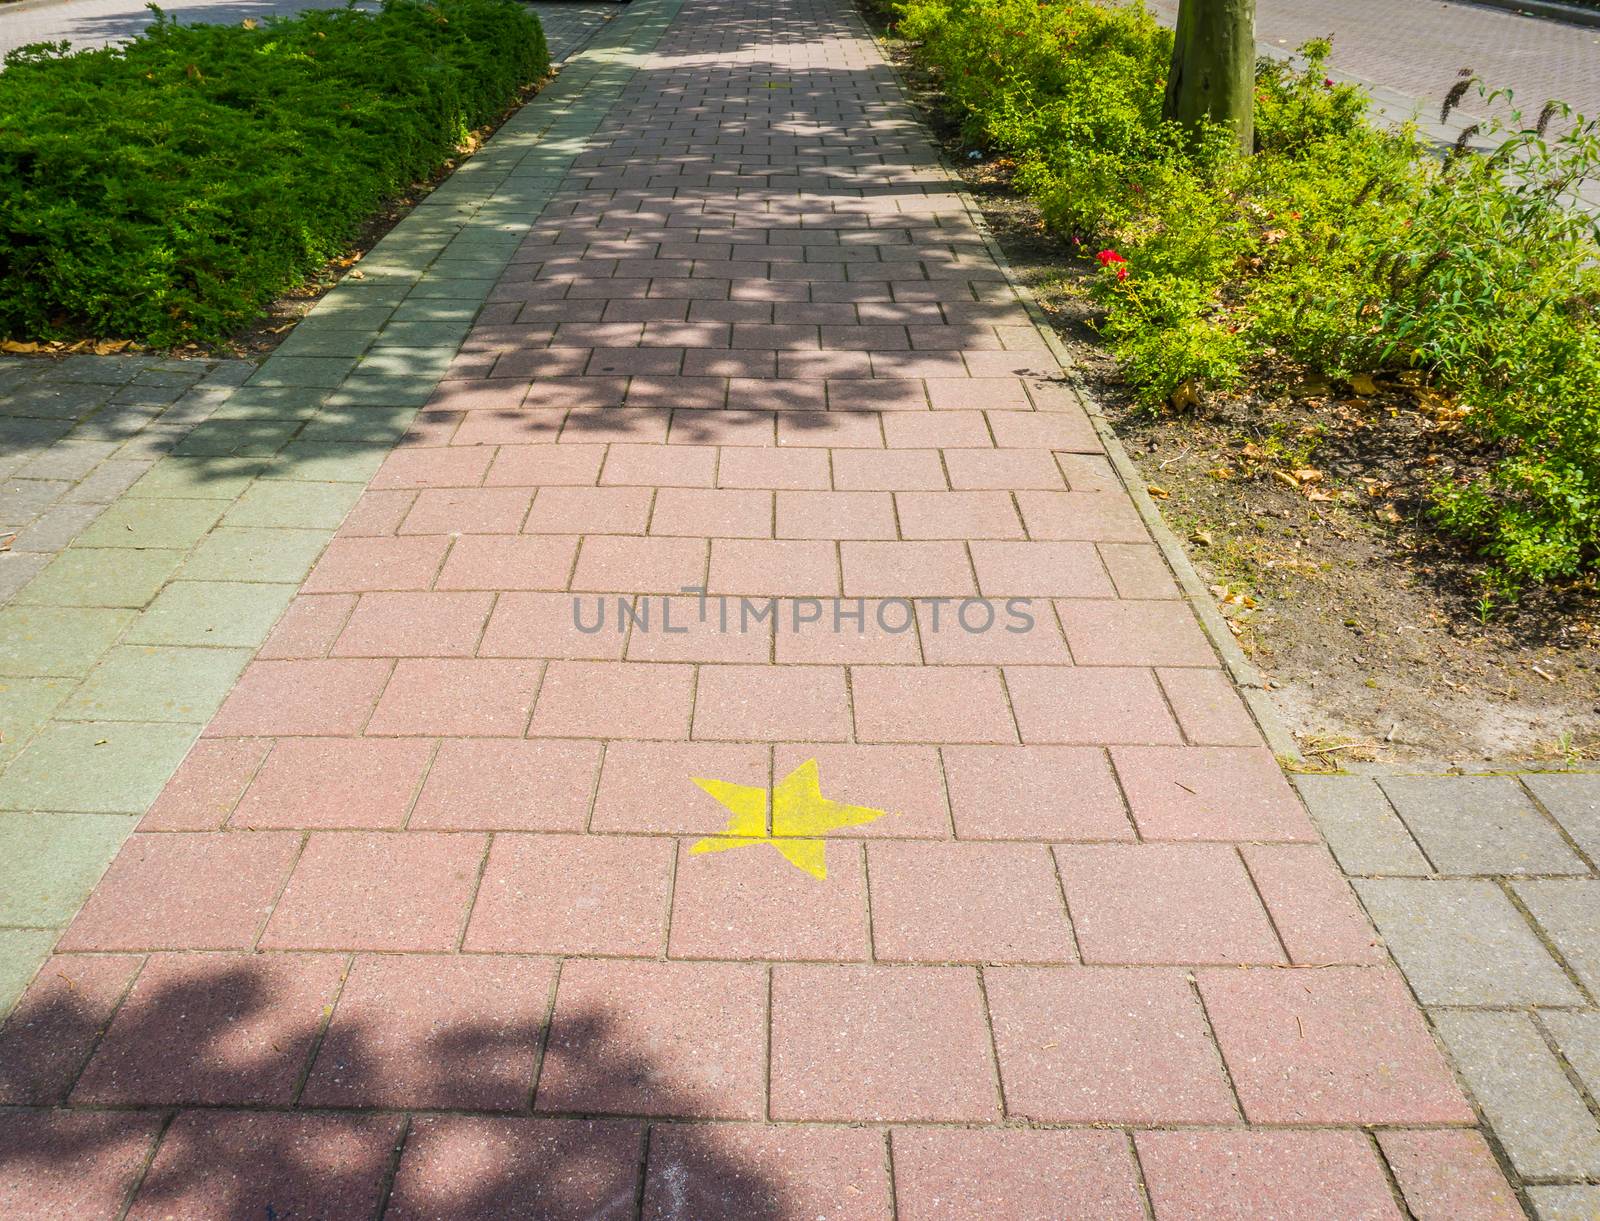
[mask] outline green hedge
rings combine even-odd
[[[1433,490],[1437,520],[1477,544],[1490,562],[1485,574],[1505,586],[1600,570],[1600,238],[1593,217],[1570,208],[1571,191],[1600,170],[1600,127],[1555,107],[1491,133],[1502,144],[1493,156],[1428,149],[1412,130],[1377,130],[1368,122],[1366,95],[1324,77],[1327,42],[1306,44],[1300,69],[1263,59],[1257,72],[1257,152],[1242,157],[1223,133],[1192,142],[1160,118],[1172,37],[1143,8],[1103,6],[1090,0],[904,0],[899,28],[922,61],[937,72],[971,139],[1015,157],[1018,184],[1038,201],[1048,225],[1103,263],[1092,290],[1106,308],[1102,329],[1134,390],[1151,409],[1205,387],[1228,389],[1288,361],[1311,373],[1333,377],[1390,372],[1422,379],[1460,434],[1492,457],[1485,474],[1441,476]]]
[[[180,25],[160,15],[145,35],[121,47],[67,54],[65,44],[25,47],[9,55],[0,78],[0,337],[30,340],[78,336],[123,337],[154,345],[220,340],[256,316],[264,305],[338,254],[384,203],[442,167],[474,128],[491,120],[549,68],[548,51],[538,21],[513,0],[390,0],[376,13],[341,8],[234,26]]]

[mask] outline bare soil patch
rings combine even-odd
[[[1045,230],[1036,208],[1011,186],[1010,167],[963,144],[935,85],[892,40],[885,44],[903,80],[967,186],[1018,277],[1029,286],[1071,354],[1084,390],[1105,412],[1244,648],[1272,686],[1275,702],[1314,767],[1367,762],[1479,768],[1535,762],[1548,766],[1600,757],[1600,594],[1594,579],[1525,592],[1513,600],[1487,593],[1477,563],[1459,541],[1435,530],[1427,514],[1427,490],[1437,480],[1470,476],[1487,458],[1464,440],[1449,404],[1408,377],[1328,384],[1306,381],[1298,370],[1264,365],[1251,387],[1152,415],[1136,407],[1095,332],[1095,308],[1081,289],[1095,264]]]

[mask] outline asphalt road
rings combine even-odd
[[[66,40],[78,48],[102,46],[134,37],[149,25],[153,16],[140,0],[64,0],[37,6],[16,6],[0,2],[0,55],[25,44]],[[164,9],[169,15],[184,23],[232,23],[294,13],[305,9],[339,7],[328,0],[193,0]],[[581,0],[556,0],[529,5],[545,23],[553,57],[559,59],[581,42],[598,24],[598,17],[622,11],[618,3],[592,3]]]
[[[1419,100],[1425,113],[1434,115],[1461,68],[1469,67],[1492,87],[1512,89],[1515,105],[1527,115],[1536,115],[1547,99],[1562,99],[1587,116],[1600,115],[1600,30],[1470,4],[1425,0],[1257,0],[1257,41],[1288,52],[1310,38],[1331,35],[1335,46],[1331,64],[1343,72]],[[1179,0],[1147,0],[1147,6],[1170,24]],[[1486,113],[1482,100],[1472,96],[1463,106],[1470,113]]]

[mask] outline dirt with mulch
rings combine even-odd
[[[1481,769],[1492,766],[1573,764],[1600,757],[1600,590],[1594,580],[1526,591],[1514,599],[1487,593],[1482,567],[1461,542],[1431,527],[1427,489],[1441,478],[1469,476],[1490,458],[1465,442],[1447,403],[1411,378],[1309,383],[1293,370],[1264,367],[1248,390],[1150,414],[1136,405],[1094,330],[1096,310],[1082,290],[1095,265],[1045,229],[1036,207],[1011,186],[1009,164],[982,156],[962,141],[934,83],[900,44],[887,39],[884,46],[1020,279],[1030,287],[1072,356],[1083,389],[1105,412],[1244,648],[1272,686],[1275,702],[1313,768],[1372,762]]]

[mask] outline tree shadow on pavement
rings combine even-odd
[[[554,1050],[547,1049],[550,961],[504,957],[495,969],[505,979],[531,975],[534,1018],[470,1003],[471,1019],[400,1022],[334,1001],[346,966],[344,955],[218,955],[152,956],[61,956],[51,960],[0,1033],[0,1215],[20,1221],[35,1217],[328,1219],[349,1217],[538,1218],[544,1221],[608,1221],[613,1218],[784,1218],[793,1216],[780,1183],[718,1140],[719,1125],[674,1125],[645,1182],[650,1130],[672,1117],[705,1113],[649,1055],[630,1045],[616,1014],[599,1009],[561,1014]],[[535,1082],[543,1059],[558,1059],[572,1108],[554,1114],[535,1109]],[[388,1103],[344,1108],[306,1103],[320,1084],[333,1079],[345,1098],[383,1098]],[[646,1098],[650,1116],[595,1114],[617,1097]],[[281,963],[311,961],[312,987],[292,986]],[[440,1107],[436,1099],[461,1099],[474,1091],[499,1105]],[[451,1010],[450,998],[434,996],[416,1007]]]

